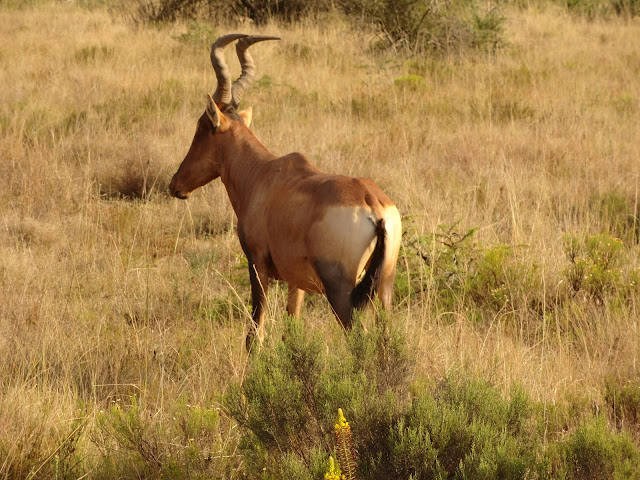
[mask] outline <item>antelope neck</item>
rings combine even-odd
[[[221,180],[225,186],[234,210],[238,218],[242,218],[252,193],[257,191],[260,187],[260,181],[267,164],[277,157],[269,152],[249,130],[244,127],[234,126],[225,133],[236,136],[233,140],[225,143],[224,159],[221,171]]]

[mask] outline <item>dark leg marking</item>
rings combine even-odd
[[[253,261],[253,255],[244,241],[244,237],[239,230],[238,234],[242,248],[247,258],[250,279],[252,303],[252,316],[253,324],[247,335],[246,342],[246,349],[250,350],[256,333],[260,333],[261,326],[264,314],[264,308],[269,278],[267,274],[258,270],[258,266]]]
[[[352,327],[353,306],[351,295],[354,287],[353,282],[348,276],[341,265],[336,262],[316,259],[313,263],[317,273],[324,287],[327,298],[336,316],[343,327],[348,329]]]

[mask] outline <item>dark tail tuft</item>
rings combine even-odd
[[[386,244],[386,232],[384,224],[384,219],[380,219],[375,225],[376,231],[377,242],[371,257],[370,263],[361,282],[355,287],[351,294],[351,301],[354,309],[362,309],[373,296],[377,290],[379,285],[381,272],[385,256]]]

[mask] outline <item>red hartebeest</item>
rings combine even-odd
[[[246,48],[258,41],[276,39],[272,37],[231,34],[219,38],[212,44],[211,57],[218,84],[213,97],[209,95],[205,111],[198,121],[195,135],[188,153],[170,183],[170,194],[185,200],[193,190],[221,176],[237,218],[237,235],[248,260],[252,297],[254,327],[246,338],[248,349],[256,330],[262,339],[265,293],[270,279],[284,280],[289,285],[287,313],[298,316],[305,291],[325,294],[336,316],[344,327],[350,327],[354,308],[362,308],[376,291],[384,308],[390,307],[401,234],[401,220],[397,209],[391,201],[371,179],[327,174],[320,171],[302,154],[294,153],[278,157],[269,152],[248,128],[252,119],[251,108],[236,113],[235,109],[253,79],[255,66]],[[221,50],[233,40],[239,40],[236,47],[242,70],[241,76],[232,84]]]

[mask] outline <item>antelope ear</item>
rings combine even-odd
[[[207,94],[207,101],[206,112],[214,127],[217,131],[222,132],[226,131],[229,127],[229,121],[225,115],[220,111],[210,94]]]
[[[250,107],[246,109],[239,112],[238,111],[238,116],[242,119],[245,126],[249,127],[251,123],[252,119],[252,108]]]

